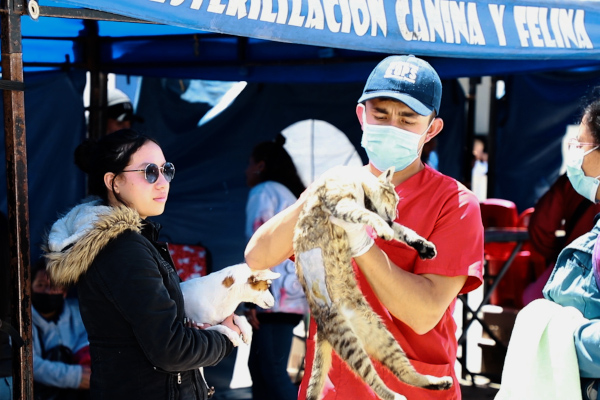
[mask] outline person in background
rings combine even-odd
[[[525,290],[522,301],[525,305],[538,298],[543,298],[542,290],[548,279],[560,251],[574,240],[592,229],[594,225],[594,218],[600,211],[600,204],[585,198],[576,192],[566,174],[559,177],[536,203],[528,225],[528,230],[531,244],[538,253],[544,257],[547,267]]]
[[[106,116],[106,133],[109,134],[122,129],[130,129],[133,122],[143,122],[143,118],[135,114],[134,111],[133,105],[129,97],[122,91],[116,88],[108,88],[108,94]]]
[[[263,310],[259,308],[247,308],[246,315],[254,331],[248,363],[253,383],[252,388],[253,400],[291,400],[297,398],[298,387],[291,381],[287,371],[288,362],[293,336],[293,330],[309,310],[304,293],[295,273],[294,261],[287,259],[271,269],[281,274],[280,278],[274,280],[270,289],[275,297],[275,305],[270,310]],[[288,153],[284,148],[285,137],[279,133],[274,141],[262,142],[254,147],[246,171],[246,183],[251,188],[246,207],[246,235],[249,240],[259,227],[278,213],[293,204],[305,188]],[[250,307],[255,305],[246,304]]]
[[[477,198],[481,201],[487,198],[487,184],[488,162],[488,155],[486,147],[487,137],[479,135],[474,138],[472,153],[471,187],[473,192],[476,194]]]
[[[34,395],[36,400],[66,400],[85,399],[89,398],[89,390],[91,372],[88,337],[81,318],[77,298],[67,298],[67,290],[61,287],[57,287],[52,284],[47,273],[44,259],[39,259],[32,269],[32,314]]]
[[[574,331],[574,341],[579,369],[579,374],[582,379],[582,395],[584,400],[597,400],[600,383],[600,243],[599,239],[600,227],[600,219],[596,218],[592,229],[569,244],[561,251],[543,291],[545,298],[565,307],[570,306],[579,310],[588,321]],[[577,193],[593,204],[600,202],[599,180],[600,174],[600,97],[597,97],[585,107],[577,136],[569,141],[566,163],[568,179]],[[595,94],[600,93],[597,88]]]
[[[90,389],[92,399],[151,400],[155,399],[202,400],[209,398],[211,392],[198,368],[217,364],[233,350],[233,344],[226,336],[215,330],[203,330],[189,324],[185,316],[181,281],[175,269],[166,244],[157,241],[160,226],[149,219],[164,212],[175,167],[166,158],[157,142],[133,130],[124,129],[95,140],[86,140],[76,148],[74,156],[76,165],[88,175],[90,197],[72,209],[53,224],[48,236],[45,255],[49,274],[55,284],[63,286],[76,283],[82,318],[89,338],[92,370]],[[229,315],[221,324],[240,335],[240,331]]]
[[[473,290],[482,284],[483,252],[483,229],[479,203],[475,195],[455,180],[436,171],[422,162],[420,157],[423,145],[441,132],[444,123],[439,117],[442,87],[440,77],[429,63],[414,56],[389,56],[379,63],[370,74],[356,108],[356,115],[363,131],[362,142],[370,161],[364,168],[376,176],[391,167],[396,168],[392,180],[401,199],[397,207],[397,222],[410,228],[437,246],[437,256],[430,260],[419,260],[415,251],[404,244],[371,237],[364,226],[331,220],[346,230],[359,286],[366,299],[385,324],[420,373],[438,376],[452,376],[455,385],[449,390],[434,391],[410,386],[400,381],[379,364],[374,367],[389,388],[411,399],[459,399],[461,395],[455,368],[458,347],[453,313],[458,294]],[[275,265],[292,255],[293,230],[305,200],[302,195],[297,202],[268,221],[256,231],[246,248],[246,261],[252,269],[263,269]],[[377,395],[334,353],[323,395],[323,400],[344,399],[378,399]],[[307,345],[306,367],[298,398],[305,399],[308,381],[313,368],[316,324],[311,320]]]

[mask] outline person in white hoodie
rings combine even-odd
[[[32,267],[32,296],[34,395],[36,400],[57,399],[85,399],[88,395],[91,374],[88,337],[80,315],[78,300],[74,298],[67,298],[67,290],[63,288],[54,286],[50,281],[46,268],[45,260],[41,259]]]

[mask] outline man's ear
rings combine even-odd
[[[444,124],[443,120],[439,117],[434,119],[426,135],[426,142],[430,141],[432,139],[440,133],[443,128]]]
[[[112,192],[113,190],[113,182],[116,177],[116,175],[115,174],[111,172],[107,172],[104,176],[104,182],[106,187],[109,192]],[[114,187],[115,192],[118,192],[117,187]]]
[[[358,103],[356,107],[356,114],[362,129],[363,121],[363,115],[365,111],[366,107],[365,104],[361,103]]]

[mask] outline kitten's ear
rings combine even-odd
[[[384,182],[391,182],[395,171],[395,167],[393,166],[391,166],[379,176],[379,179]]]

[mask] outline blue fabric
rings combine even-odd
[[[12,383],[13,378],[11,377],[0,377],[0,399],[7,400],[12,400],[13,396],[13,381]]]
[[[82,366],[76,364],[70,365],[63,362],[53,361],[43,358],[43,352],[62,345],[70,349],[74,355],[82,348],[89,345],[87,334],[80,313],[78,301],[74,299],[66,299],[63,310],[57,321],[47,321],[38,313],[36,309],[32,307],[33,336],[33,362],[34,380],[45,385],[56,387],[78,389],[81,382],[82,372]]]
[[[426,2],[414,1],[412,5],[393,2],[342,2],[336,6],[323,2],[304,0],[265,2],[262,7],[244,2],[228,6],[217,2],[168,2],[164,0],[130,0],[126,2],[119,0],[54,0],[59,4],[70,4],[165,24],[234,35],[327,47],[339,47],[384,53],[402,52],[425,55],[440,55],[461,58],[473,57],[503,59],[598,58],[599,50],[591,44],[600,42],[600,26],[595,23],[600,17],[600,6],[591,2],[571,0],[567,6],[575,16],[570,21],[582,21],[578,24],[561,21],[561,27],[557,32],[551,20],[558,17],[559,7],[566,7],[560,0],[525,0],[507,1],[481,0],[469,3],[467,7],[426,7]],[[562,39],[575,31],[565,44]],[[526,5],[530,10],[525,13]]]
[[[118,0],[77,0],[89,3],[90,8],[101,8],[117,15],[124,7],[124,14],[149,16],[141,19],[153,19],[151,14],[158,12],[158,18],[168,25],[95,21],[102,40],[101,63],[106,71],[133,76],[144,76],[261,82],[363,82],[377,62],[387,54],[412,53],[425,57],[438,72],[442,79],[554,70],[597,65],[598,47],[582,51],[574,45],[567,47],[535,46],[528,37],[526,47],[516,38],[513,17],[514,2],[505,1],[506,11],[503,17],[509,43],[498,50],[496,32],[488,10],[488,0],[468,3],[477,7],[481,29],[485,31],[486,44],[470,44],[463,35],[457,43],[443,43],[438,32],[436,41],[398,39],[398,27],[392,2],[385,2],[388,23],[386,29],[395,32],[383,38],[381,27],[374,38],[369,32],[360,37],[354,31],[324,35],[323,30],[294,27],[298,31],[308,31],[311,35],[302,34],[292,39],[283,39],[279,32],[291,27],[258,19],[251,20],[246,16],[240,21],[235,17],[206,12],[209,2],[204,0],[200,11],[190,9],[190,1],[182,2],[177,7],[168,1],[137,0],[125,2]],[[35,21],[27,17],[22,19],[23,45],[23,59],[27,71],[51,68],[30,64],[34,62],[55,63],[55,70],[67,62],[85,62],[83,48],[77,40],[88,34],[81,19],[41,18]],[[585,24],[593,44],[598,42],[598,5],[592,2],[570,1],[567,7],[560,2],[520,1],[536,11],[548,11],[547,6],[586,10]],[[469,7],[461,7],[460,18],[447,18],[459,21],[465,19],[462,25],[475,34],[474,18],[463,18]],[[68,5],[62,1],[40,0],[40,5],[50,7]],[[221,32],[250,37],[246,38],[212,34],[215,26]],[[237,32],[239,27],[255,25],[254,32]],[[191,25],[183,23],[175,16],[183,13]],[[373,41],[381,42],[388,50],[378,50]],[[486,54],[489,48],[495,48],[495,55]],[[412,25],[413,16],[409,15],[406,20]],[[207,18],[212,22],[208,25],[201,25]],[[225,24],[218,22],[218,18],[230,21]],[[237,2],[248,5],[261,2]]]
[[[563,306],[570,306],[579,310],[588,321],[578,328],[574,334],[574,338],[581,378],[600,378],[600,292],[594,274],[592,264],[592,253],[600,231],[600,221],[598,221],[592,231],[578,238],[564,249],[559,255],[554,269],[543,291],[544,297]]]
[[[86,128],[83,99],[83,93],[85,85],[85,71],[33,73],[25,76],[26,87],[25,94],[25,117],[27,148],[27,158],[30,242],[31,246],[30,259],[36,261],[41,251],[42,239],[59,213],[67,211],[68,207],[78,203],[85,194],[85,176],[73,163],[73,153],[76,147],[85,138]],[[0,163],[0,191],[6,194],[6,163]],[[7,195],[0,195],[0,211],[7,213]],[[5,146],[0,146],[0,159],[4,160],[6,156]],[[3,119],[3,108],[0,106],[0,115]],[[2,136],[4,136],[4,125],[2,125]]]

